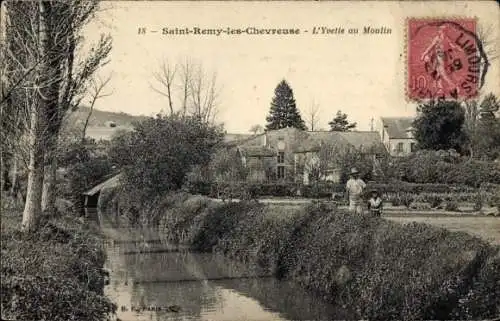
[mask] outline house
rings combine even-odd
[[[379,129],[380,135],[383,143],[390,155],[397,157],[405,156],[415,151],[417,141],[414,138],[414,130],[412,125],[414,120],[414,117],[383,117],[380,122]]]
[[[358,132],[304,131],[294,128],[283,128],[283,129],[268,131],[262,134],[254,135],[226,135],[226,144],[235,148],[242,162],[249,170],[249,179],[260,181],[268,180],[277,181],[291,181],[309,183],[309,178],[314,166],[319,164],[322,146],[327,146],[332,154],[327,160],[333,160],[336,153],[353,147],[371,156],[380,155],[386,152],[382,144],[379,134],[375,132]],[[322,167],[332,167],[325,170],[330,173],[323,178],[335,181],[340,180],[340,172],[333,162],[329,162]]]

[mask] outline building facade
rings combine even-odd
[[[383,144],[391,156],[398,157],[406,156],[415,151],[417,141],[414,137],[414,130],[412,125],[414,120],[414,117],[382,117],[379,126],[379,131]]]
[[[342,151],[353,149],[360,151],[369,157],[381,155],[386,153],[378,132],[343,132],[321,131],[304,131],[294,128],[285,128],[278,130],[269,131],[258,135],[226,135],[226,142],[233,145],[238,152],[243,163],[249,170],[249,178],[257,177],[269,181],[283,181],[309,184],[311,175],[319,175],[322,180],[337,182],[341,179],[340,171],[335,161],[336,155]]]

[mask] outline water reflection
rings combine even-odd
[[[108,296],[118,304],[117,317],[124,321],[141,320],[232,320],[318,320],[351,319],[346,312],[325,302],[305,291],[293,282],[280,281],[266,274],[258,267],[245,265],[217,255],[179,251],[174,247],[162,243],[159,236],[153,230],[125,229],[109,225],[100,218],[101,227],[106,235],[113,240],[107,247],[108,258],[106,266],[110,271],[111,280],[105,291]]]

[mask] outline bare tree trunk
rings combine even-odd
[[[42,196],[41,203],[42,212],[46,212],[50,215],[54,215],[56,208],[56,195],[55,191],[56,183],[56,173],[57,169],[56,150],[56,142],[51,142],[49,147],[46,148],[44,170],[44,175]],[[53,138],[52,141],[56,139]]]
[[[11,189],[11,196],[15,198],[16,198],[18,189],[18,183],[19,185],[18,178],[18,158],[15,152],[14,155],[12,157],[12,167],[11,184],[12,182]]]
[[[30,147],[29,151],[28,182],[25,206],[23,213],[22,224],[22,231],[29,232],[36,230],[40,218],[44,173],[44,157],[45,153],[43,144],[45,127],[45,120],[46,102],[39,91],[34,94],[34,101],[31,105],[31,116],[29,138],[29,143]],[[45,17],[45,7],[47,3],[41,2],[37,4],[38,10],[38,53],[40,57],[45,57],[46,50],[48,41]],[[46,68],[37,68],[37,81],[42,82],[48,76]]]
[[[44,151],[41,139],[42,116],[40,110],[35,105],[32,110],[31,121],[31,131],[29,134],[30,151],[29,152],[28,181],[26,200],[23,214],[22,225],[22,230],[26,232],[31,232],[35,230],[39,221],[39,217],[41,210],[41,204],[44,173]]]

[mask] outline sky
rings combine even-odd
[[[153,1],[104,1],[98,16],[84,29],[85,45],[82,52],[104,32],[113,36],[113,49],[110,55],[110,62],[99,71],[99,76],[105,78],[111,75],[111,80],[105,92],[112,94],[98,100],[95,105],[97,109],[140,115],[153,115],[168,108],[167,99],[151,89],[156,84],[152,75],[159,70],[163,60],[171,64],[188,59],[200,63],[208,74],[216,73],[220,90],[218,121],[223,122],[229,133],[248,133],[251,126],[259,124],[264,127],[275,87],[285,78],[293,90],[297,105],[306,123],[313,103],[319,107],[319,128],[328,129],[328,123],[339,109],[347,113],[349,121],[358,122],[358,130],[370,130],[372,117],[376,127],[378,118],[385,116],[414,116],[416,104],[407,100],[405,90],[406,64],[406,19],[413,17],[477,17],[479,25],[491,31],[487,38],[499,48],[500,13],[498,5],[493,1],[412,2],[382,1],[354,2],[277,2],[227,1],[223,2]],[[187,28],[205,29],[269,28],[299,29],[301,34],[287,35],[194,35],[163,35],[162,29]],[[499,60],[494,60],[487,74],[483,91],[499,94],[500,86]],[[327,27],[331,30],[343,28],[344,34],[314,34],[313,28]],[[385,32],[378,34],[363,34],[364,27],[382,28]],[[348,34],[349,28],[358,28],[359,34]],[[139,34],[139,28],[146,28],[146,34]]]

